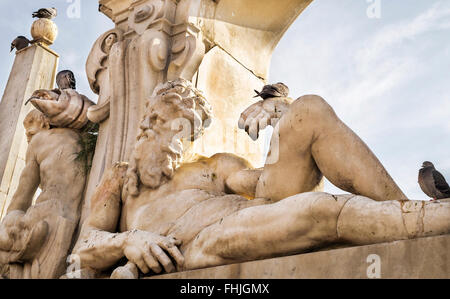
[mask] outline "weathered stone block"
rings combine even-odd
[[[379,260],[380,278],[389,279],[409,279],[450,278],[450,235],[440,236],[395,242],[329,250],[292,256],[243,263],[152,277],[156,279],[320,279],[357,279],[376,278],[376,267]]]

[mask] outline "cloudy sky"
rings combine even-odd
[[[450,0],[315,0],[292,26],[280,43],[274,54],[270,77],[271,82],[284,81],[291,89],[291,97],[298,97],[305,94],[320,94],[333,106],[337,113],[371,148],[407,195],[412,199],[427,199],[417,185],[417,171],[424,160],[433,161],[438,169],[450,180]],[[97,11],[97,0],[80,0],[80,13],[70,9],[77,0],[1,0],[0,5],[0,33],[4,55],[0,62],[0,90],[4,89],[15,56],[8,53],[11,40],[18,35],[28,35],[32,21],[31,12],[40,7],[57,7],[59,11],[57,22],[60,34],[53,48],[61,55],[60,69],[71,69],[75,71],[79,84],[79,91],[95,99],[89,88],[84,71],[85,61],[92,45],[98,36],[112,27],[111,21]],[[336,188],[327,183],[326,192],[341,193]]]

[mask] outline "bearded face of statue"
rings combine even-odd
[[[135,148],[135,160],[137,173],[142,184],[150,188],[155,189],[159,187],[164,181],[170,179],[174,173],[175,163],[173,163],[177,158],[175,153],[171,153],[160,144],[158,142],[154,142],[149,139],[138,141]]]
[[[211,116],[212,112],[209,105],[199,92],[195,90],[189,82],[180,79],[173,82],[169,82],[156,89],[155,93],[147,104],[144,118],[141,122],[140,131],[133,154],[134,164],[129,174],[129,189],[133,195],[138,195],[138,183],[153,189],[157,188],[172,178],[175,171],[181,162],[186,149],[183,145],[184,141],[190,142],[201,135],[204,128],[210,123],[203,121]]]

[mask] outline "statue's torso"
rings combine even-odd
[[[263,204],[263,201],[257,200],[250,201],[242,196],[226,194],[225,182],[226,177],[217,166],[212,159],[205,159],[201,161],[184,165],[177,170],[173,179],[156,190],[146,188],[140,191],[140,195],[134,198],[130,197],[126,200],[122,211],[121,230],[126,231],[136,229],[149,231],[168,236],[169,235],[181,240],[185,246],[204,228],[235,212],[247,207]]]

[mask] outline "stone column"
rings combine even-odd
[[[54,85],[59,56],[42,42],[36,42],[30,46],[17,52],[10,76],[0,105],[0,177],[1,181],[0,190],[0,217],[3,217],[9,203],[17,187],[20,175],[25,165],[25,158],[27,147],[26,137],[22,122],[27,114],[32,109],[32,105],[25,106],[24,104],[34,91],[40,89],[52,89]]]

